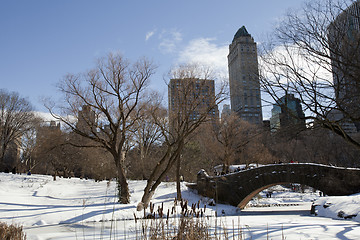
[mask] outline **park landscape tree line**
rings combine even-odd
[[[328,118],[326,111],[337,108],[353,120],[358,120],[357,112],[336,103],[338,99],[331,94],[331,90],[337,90],[333,81],[316,75],[317,71],[313,68],[312,77],[294,62],[294,48],[304,56],[309,65],[314,66],[314,57],[319,59],[315,63],[322,63],[324,69],[331,69],[331,60],[323,61],[324,57],[334,57],[329,52],[331,44],[322,45],[324,52],[311,48],[316,40],[324,41],[328,23],[319,21],[316,17],[325,16],[328,10],[332,15],[326,20],[332,22],[337,15],[331,9],[341,11],[340,5],[328,5],[329,1],[324,1],[322,5],[306,5],[304,11],[309,18],[299,18],[295,13],[289,14],[280,28],[276,29],[276,47],[281,46],[287,50],[281,52],[287,56],[275,54],[272,47],[263,49],[261,77],[263,89],[275,100],[279,99],[284,92],[296,92],[300,97],[301,102],[311,114],[305,118],[311,120],[306,129],[287,127],[272,133],[266,128],[252,125],[238,118],[237,114],[223,115],[221,121],[212,121],[207,114],[227,98],[226,86],[219,84],[214,101],[205,108],[201,109],[197,118],[191,118],[188,114],[199,106],[202,99],[190,95],[192,90],[190,86],[185,84],[179,90],[186,104],[182,105],[181,114],[169,112],[162,102],[162,96],[148,88],[149,82],[157,68],[148,59],[140,59],[132,64],[120,54],[111,54],[99,59],[95,68],[82,74],[68,74],[59,82],[58,89],[64,95],[63,102],[47,102],[46,107],[55,119],[62,124],[62,127],[45,125],[33,112],[29,102],[17,94],[4,90],[0,91],[1,115],[1,164],[4,171],[5,165],[5,154],[11,142],[21,145],[21,162],[17,168],[37,173],[59,175],[95,178],[99,180],[117,178],[120,203],[129,203],[130,195],[127,183],[127,179],[146,179],[147,183],[142,200],[137,209],[146,208],[156,188],[164,180],[176,180],[179,200],[181,198],[180,183],[181,177],[189,181],[195,180],[197,171],[203,167],[210,173],[215,165],[223,164],[223,172],[228,171],[229,165],[257,163],[264,164],[278,162],[316,162],[341,166],[359,166],[358,156],[360,148],[358,134],[349,135],[342,128],[341,124]],[[196,78],[205,79],[216,79],[210,68],[195,64],[185,64],[172,69],[169,74],[169,78],[188,79]],[[93,114],[91,118],[79,114],[86,108]],[[307,29],[314,24],[316,31],[297,31]],[[81,118],[83,125],[78,124]]]

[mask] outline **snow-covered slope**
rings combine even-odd
[[[37,175],[17,175],[0,173],[0,221],[10,223],[15,223],[27,226],[50,224],[101,221],[128,219],[133,219],[135,214],[139,217],[143,217],[144,213],[136,211],[136,205],[141,199],[146,182],[144,181],[129,181],[129,187],[131,195],[130,204],[117,204],[116,183],[113,181],[106,181],[96,182],[93,180],[87,180],[75,178],[68,179],[58,178],[54,182],[51,176]],[[164,212],[173,207],[176,194],[175,183],[165,182],[159,186],[153,198],[152,203],[155,204],[155,210],[162,204],[164,204]],[[196,203],[202,198],[188,190],[184,182],[182,185],[183,193],[183,197],[189,201],[188,205]],[[226,213],[233,214],[238,210],[234,207],[223,205],[222,209],[226,209]],[[207,208],[207,214],[215,216],[215,209]],[[208,199],[203,199],[202,208]]]

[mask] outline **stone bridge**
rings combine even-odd
[[[296,183],[306,185],[321,191],[325,194],[331,196],[337,196],[354,194],[360,192],[360,169],[350,169],[334,167],[323,165],[307,163],[295,163],[293,164],[279,164],[269,165],[220,176],[209,176],[203,169],[198,173],[197,182],[192,188],[196,189],[200,195],[212,198],[217,202],[222,203],[226,203],[240,207],[242,210],[250,200],[258,193],[265,189],[275,185],[291,183]]]

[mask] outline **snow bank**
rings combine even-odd
[[[323,197],[314,202],[315,208],[315,212],[317,216],[328,217],[336,219],[350,219],[355,221],[360,222],[360,193],[349,196],[341,196]]]

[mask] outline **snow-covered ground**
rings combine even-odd
[[[146,181],[129,181],[129,186],[131,193],[131,203],[124,205],[117,203],[115,182],[84,180],[75,178],[69,179],[58,178],[55,182],[51,176],[35,175],[17,175],[0,173],[0,222],[23,225],[28,239],[110,239],[135,239],[141,228],[140,223],[135,223],[134,216],[141,219],[145,212],[136,212],[136,206],[141,198]],[[279,186],[272,190],[272,198],[265,197],[268,190],[261,193],[259,197],[251,202],[252,206],[242,211],[234,207],[221,204],[214,206],[208,206],[210,200],[202,197],[188,190],[184,182],[182,186],[183,198],[187,199],[189,207],[197,202],[202,210],[206,204],[205,215],[210,216],[206,218],[213,232],[219,229],[215,227],[226,228],[229,236],[236,235],[238,230],[242,229],[245,239],[279,239],[283,236],[287,239],[360,239],[360,194],[344,197],[319,197],[319,193],[309,191],[304,194],[295,193]],[[175,183],[161,183],[152,200],[155,205],[155,210],[163,204],[165,214],[173,208],[176,194]],[[178,203],[176,213],[170,214],[170,221],[176,222],[181,211]],[[310,209],[313,199],[315,201],[317,216],[310,215]],[[218,217],[214,217],[216,212]],[[235,231],[231,230],[235,227]]]

